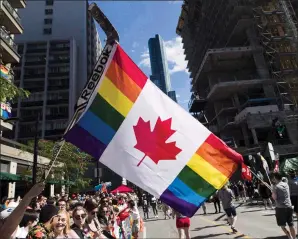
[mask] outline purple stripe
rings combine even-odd
[[[96,159],[99,159],[106,147],[107,146],[93,136],[88,133],[89,132],[85,130],[78,125],[74,125],[64,136],[64,139],[68,142],[69,142],[81,149],[83,151],[89,154]]]
[[[166,189],[160,197],[160,200],[166,204],[171,207],[178,212],[179,212],[185,216],[190,217],[191,217],[194,215],[201,205],[197,206],[193,204],[187,202],[183,200],[176,197],[170,190]]]

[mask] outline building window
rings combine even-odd
[[[52,15],[53,13],[53,9],[45,9],[45,14],[48,15]]]
[[[46,0],[46,5],[48,6],[52,6],[54,4],[54,0]]]
[[[45,28],[43,31],[44,34],[46,35],[50,35],[52,33],[52,29],[50,28]]]
[[[44,19],[44,24],[52,24],[52,19]]]

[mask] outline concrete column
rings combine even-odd
[[[16,184],[14,181],[13,183],[9,183],[8,190],[8,198],[14,198],[15,196],[15,184]],[[14,174],[18,173],[17,172],[17,163],[15,162],[10,162],[9,165],[9,173]]]
[[[259,40],[255,31],[253,28],[248,28],[246,31],[247,36],[250,43],[250,45],[253,49],[254,53],[253,55],[257,71],[260,77],[264,79],[269,79],[270,77],[269,70],[263,55],[262,46],[260,46]]]
[[[66,192],[66,188],[65,185],[61,185],[61,195],[64,196]],[[61,180],[64,180],[64,176],[63,177],[62,175]]]
[[[238,111],[239,114],[241,110],[240,107],[240,103],[239,98],[237,94],[234,94],[233,96],[233,100],[236,107]]]
[[[55,195],[55,189],[54,184],[51,184],[50,187],[50,197],[54,197]]]
[[[256,131],[253,127],[251,130],[254,142],[255,146],[256,145],[258,144],[258,140],[257,136]]]
[[[241,128],[242,131],[245,144],[246,148],[247,147],[251,146],[249,144],[248,133],[247,129],[245,125],[242,125]]]

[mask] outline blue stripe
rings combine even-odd
[[[78,123],[79,127],[80,126],[87,131],[93,136],[99,140],[106,145],[108,145],[112,139],[116,132],[108,125],[93,113],[91,111],[87,111],[82,118]]]
[[[168,190],[172,192],[176,197],[181,199],[189,203],[199,206],[206,200],[206,198],[199,195],[190,188],[178,178],[176,178],[168,188]]]

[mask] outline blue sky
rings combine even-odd
[[[148,77],[151,74],[148,50],[148,39],[159,33],[164,40],[169,67],[172,87],[172,90],[176,91],[178,102],[183,108],[187,109],[188,102],[190,94],[190,80],[186,68],[185,57],[183,53],[181,39],[176,33],[176,28],[181,10],[182,1],[101,1],[97,2],[98,6],[102,9],[105,14],[110,20],[117,30],[120,36],[120,44],[130,56],[140,67]],[[105,34],[100,30],[99,31],[102,42],[104,45]]]

